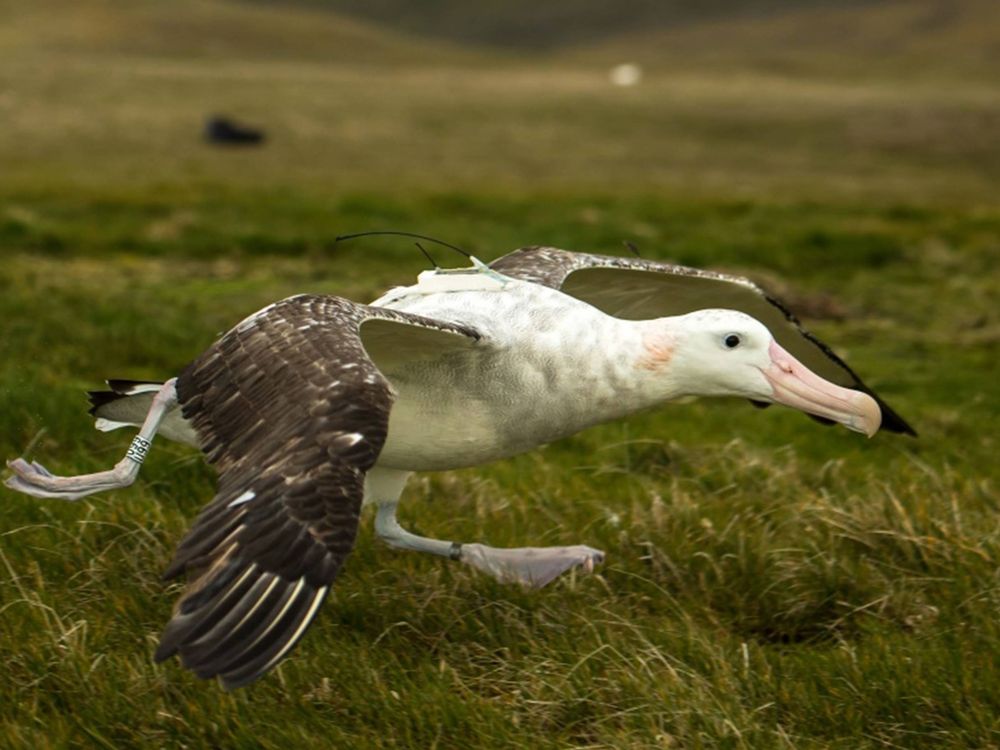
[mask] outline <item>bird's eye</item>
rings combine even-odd
[[[742,341],[741,336],[732,333],[725,336],[723,342],[726,348],[733,349],[739,346]]]

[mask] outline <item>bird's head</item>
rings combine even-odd
[[[852,430],[871,436],[878,430],[881,422],[881,409],[873,398],[863,392],[839,386],[815,374],[779,344],[767,327],[751,316],[734,310],[711,309],[663,320],[664,326],[649,329],[644,339],[650,369],[661,366],[679,395],[744,397],[757,402],[782,404],[816,416],[835,421]]]

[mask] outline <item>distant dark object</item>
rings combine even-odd
[[[266,135],[262,130],[237,123],[228,118],[215,116],[208,119],[205,126],[204,137],[210,143],[225,145],[259,145],[265,141]]]

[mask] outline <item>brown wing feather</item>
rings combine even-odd
[[[508,276],[555,288],[591,304],[609,314],[628,319],[644,319],[679,314],[710,307],[738,309],[762,321],[784,347],[824,377],[843,386],[866,392],[877,401],[882,412],[882,430],[915,435],[915,431],[882,399],[829,347],[804,328],[795,315],[782,303],[747,278],[646,259],[577,253],[546,247],[526,247],[499,258],[490,265],[493,269]]]
[[[155,655],[159,661],[178,653],[183,664],[201,677],[220,676],[229,689],[255,680],[283,658],[306,630],[354,544],[366,472],[374,465],[385,439],[392,396],[389,384],[370,360],[359,338],[359,328],[365,320],[380,319],[477,338],[473,331],[410,315],[356,304],[334,297],[302,295],[279,302],[230,330],[182,373],[176,386],[184,416],[192,423],[209,461],[218,468],[217,496],[205,507],[177,549],[165,578],[187,572],[196,575],[179,601]]]

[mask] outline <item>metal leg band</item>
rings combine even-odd
[[[136,434],[126,454],[126,457],[137,464],[142,464],[148,453],[151,442]]]
[[[452,542],[451,547],[449,553],[449,559],[456,561],[461,560],[461,552],[462,544],[457,542]]]

